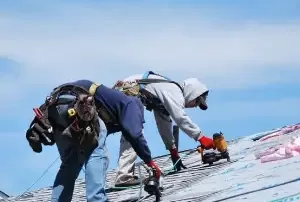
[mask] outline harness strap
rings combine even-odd
[[[142,79],[138,80],[137,82],[139,87],[140,97],[142,102],[145,106],[147,110],[151,111],[154,109],[159,111],[168,116],[169,115],[170,115],[163,105],[158,97],[153,95],[153,94],[146,90],[145,87],[147,84],[156,83],[173,83],[179,87],[183,94],[183,90],[181,86],[176,82],[164,76],[158,74],[151,71],[147,71],[143,76]],[[166,79],[157,79],[147,78],[151,75],[156,75],[162,77]]]
[[[85,88],[72,84],[64,84],[57,87],[51,92],[50,97],[47,98],[46,104],[49,106],[53,104],[57,104],[57,102],[61,102],[59,100],[63,99],[58,97],[65,95],[69,95],[74,96],[77,98],[79,94],[95,95],[97,88],[101,85],[99,84],[94,83],[90,86],[89,90],[86,90]],[[76,99],[65,99],[65,103],[67,104],[67,103],[69,104],[76,101]]]
[[[183,93],[183,90],[181,86],[181,85],[176,82],[172,80],[167,77],[161,75],[153,72],[154,71],[148,71],[143,75],[142,79],[138,80],[137,82],[139,85],[140,89],[145,89],[145,85],[147,84],[156,83],[173,83],[177,85],[181,90]],[[151,75],[156,75],[164,78],[166,79],[155,79],[147,78]]]
[[[64,84],[55,88],[54,89],[51,94],[51,96],[58,96],[66,94],[71,95],[77,96],[77,95],[82,93],[85,94],[89,94],[94,95],[96,90],[99,85],[94,83],[93,83],[88,91],[84,88],[73,84]]]
[[[170,81],[170,79],[166,77],[159,74],[155,73],[152,71],[147,71],[143,76],[141,80],[144,80],[145,82],[145,79],[150,79],[148,77],[151,75],[155,75],[160,76],[164,78],[168,81]],[[141,89],[144,89],[145,88],[145,84],[149,84],[147,83],[144,84],[142,83],[139,85]],[[162,78],[161,80],[163,80]]]
[[[73,107],[77,101],[78,97],[80,94],[93,95],[95,94],[97,89],[100,85],[98,84],[93,83],[88,90],[84,88],[83,87],[68,83],[69,84],[64,84],[57,87],[53,89],[53,90],[47,98],[44,104],[43,105],[43,109],[44,113],[48,113],[48,108],[54,105],[58,105],[65,104],[70,105],[68,106]],[[72,107],[68,111],[69,117],[73,117],[76,113]],[[55,123],[56,127],[57,127],[61,124]],[[66,97],[63,96],[73,96],[72,98]]]
[[[91,95],[95,95],[97,88],[102,84],[98,84],[94,83],[90,86],[89,91],[89,92]]]
[[[147,79],[149,78],[145,79],[138,80],[138,84],[142,85],[144,87],[140,89],[144,89],[146,84],[157,83],[173,83],[177,85],[183,93],[183,90],[181,86],[176,82],[171,80],[157,79],[149,79],[151,78]]]

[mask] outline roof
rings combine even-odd
[[[2,191],[0,189],[0,199],[5,199],[9,197],[9,195],[8,195]]]
[[[257,154],[271,147],[277,147],[281,144],[286,144],[291,141],[291,138],[300,135],[300,129],[287,133],[279,133],[283,128],[262,133],[229,141],[228,146],[232,163],[222,159],[210,166],[201,163],[201,157],[198,152],[193,149],[180,152],[184,163],[188,168],[176,173],[165,176],[163,185],[164,189],[162,193],[161,201],[190,201],[188,202],[199,201],[209,202],[218,201],[264,201],[269,202],[290,201],[300,199],[299,184],[300,186],[300,156],[295,156],[284,159],[262,163],[262,158],[257,160]],[[155,197],[147,195],[143,189],[134,188],[116,191],[107,191],[110,201],[118,201],[122,202],[129,201],[136,201],[140,198],[142,202],[155,201]],[[8,201],[21,201],[25,202],[38,201],[50,201],[51,191],[51,187],[48,187],[29,192],[18,198],[14,197],[8,198]],[[73,199],[76,202],[86,201],[85,196],[85,182],[81,179],[77,179]],[[163,170],[168,170],[172,165],[169,155],[156,157],[155,160]],[[109,170],[107,177],[107,183],[108,187],[113,186],[115,174],[115,170]],[[141,167],[142,174],[147,175],[145,169]],[[138,166],[135,171],[138,173]]]

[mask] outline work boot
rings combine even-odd
[[[124,182],[120,182],[115,184],[115,187],[124,187],[135,186],[140,184],[140,180],[142,180],[142,184],[144,180],[144,177],[141,176],[141,179],[138,178],[138,176],[132,176],[134,177],[130,178]]]
[[[186,169],[186,168],[183,164],[181,159],[177,150],[177,148],[172,148],[174,149],[169,150],[171,155],[171,159],[175,170],[178,171],[182,170],[181,169],[181,168]]]

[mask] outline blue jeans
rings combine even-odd
[[[98,140],[98,147],[92,151],[88,158],[82,158],[81,154],[75,149],[67,136],[63,135],[61,131],[54,129],[55,137],[56,144],[62,161],[60,168],[57,174],[54,182],[51,202],[71,202],[73,194],[75,182],[84,164],[85,168],[86,194],[87,202],[104,202],[109,201],[105,192],[106,173],[108,168],[109,160],[107,154],[107,149],[105,145],[105,142],[107,134],[107,130],[105,125],[103,121],[99,118],[100,124],[100,132]],[[59,114],[63,117],[61,113],[65,113],[67,108],[64,104],[59,106],[61,108]],[[80,160],[80,159],[83,159],[83,165]]]

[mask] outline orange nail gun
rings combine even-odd
[[[227,161],[230,161],[230,157],[227,148],[227,143],[222,132],[218,133],[215,133],[213,136],[213,141],[216,148],[220,153],[211,152],[207,153],[204,154],[204,150],[200,145],[197,149],[201,156],[203,164],[207,164],[212,165],[213,163],[222,159],[227,159]]]

